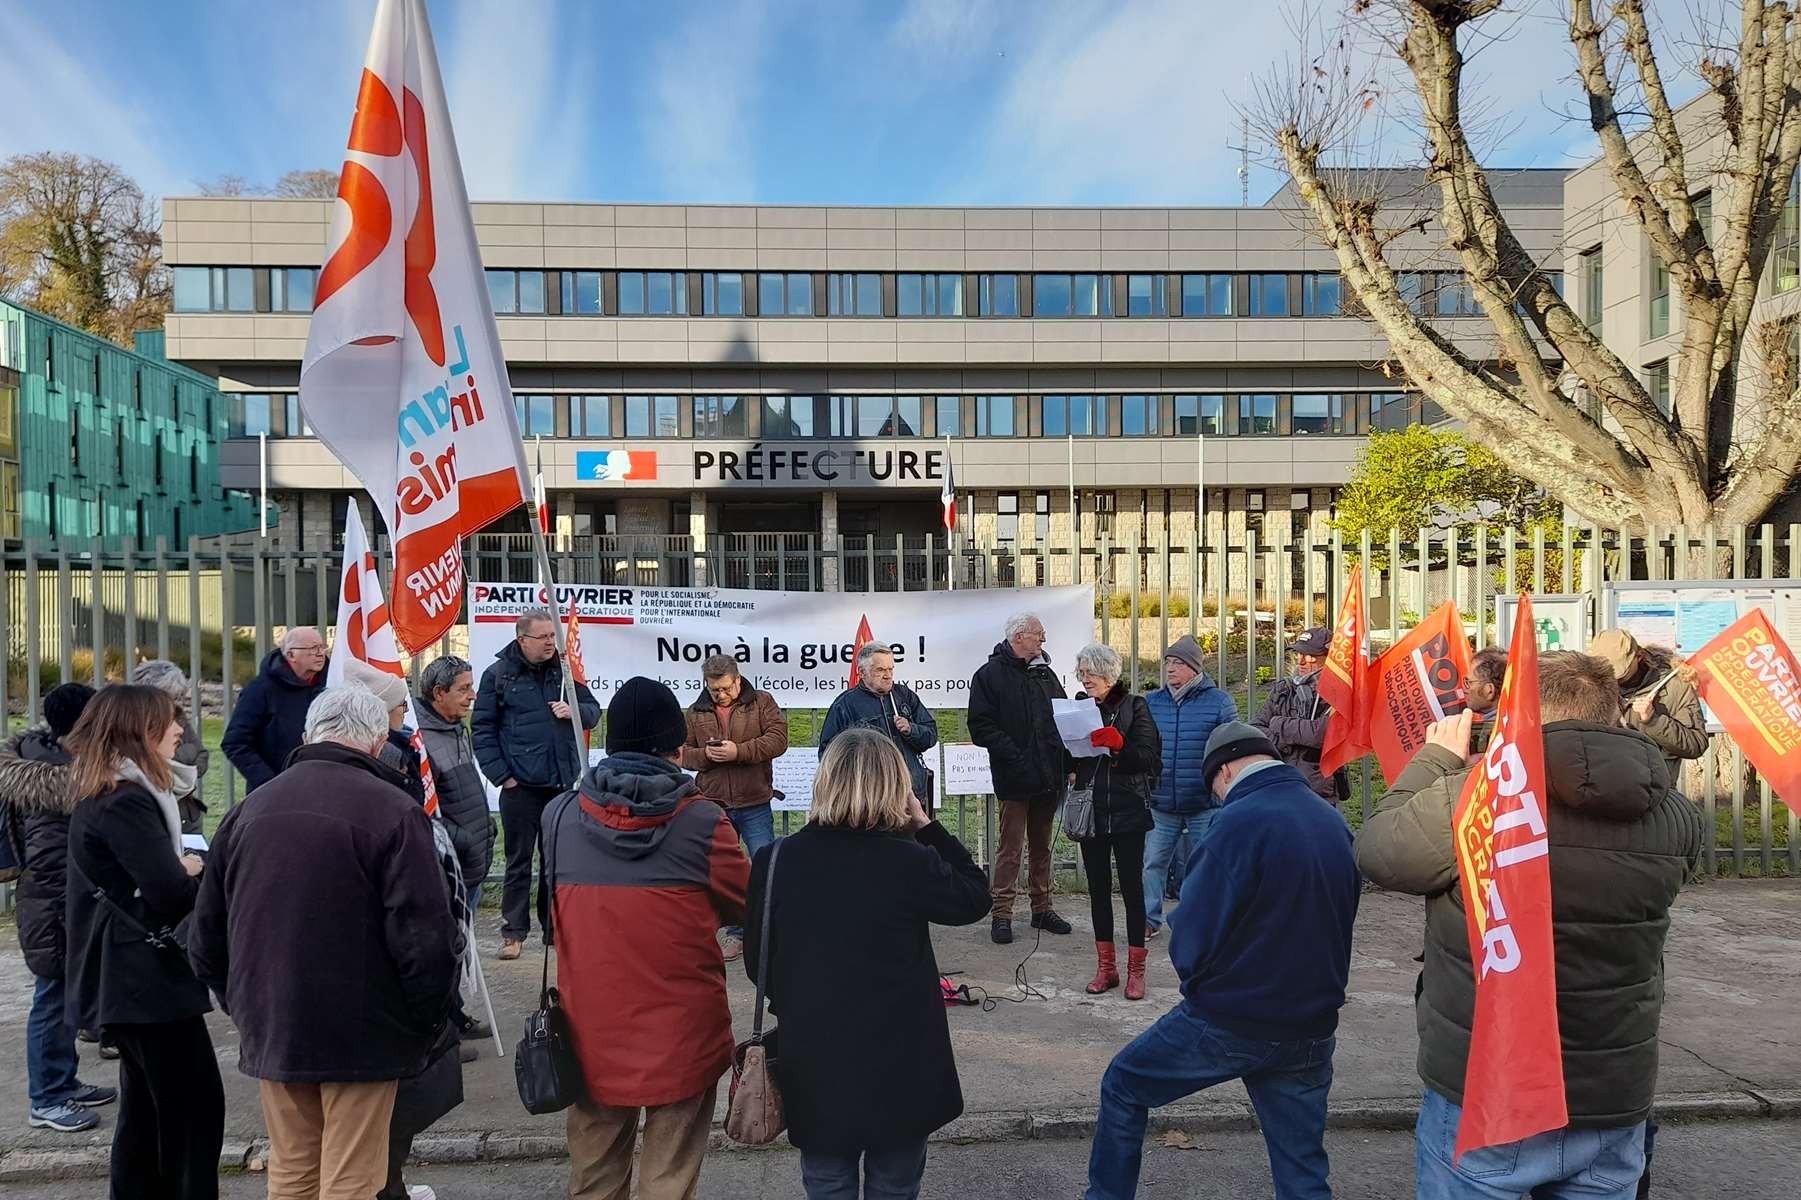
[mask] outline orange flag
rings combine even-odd
[[[1557,1006],[1546,810],[1547,794],[1539,704],[1538,655],[1530,595],[1521,595],[1489,749],[1468,776],[1453,817],[1453,830],[1476,980],[1476,996],[1461,1118],[1454,1150],[1455,1159],[1472,1149],[1511,1143],[1568,1124]]]
[[[584,666],[580,632],[580,621],[578,608],[572,601],[566,625],[566,654],[572,678],[578,683],[585,686],[588,682]],[[587,729],[584,733],[585,747],[591,747],[592,731]]]
[[[1322,774],[1329,776],[1349,762],[1372,751],[1368,743],[1369,643],[1360,564],[1352,570],[1336,621],[1328,653],[1319,677],[1318,692],[1320,699],[1332,707],[1325,736],[1320,767]]]
[[[1690,658],[1701,696],[1749,760],[1791,810],[1801,815],[1801,665],[1760,608],[1751,610]]]
[[[852,654],[850,672],[848,678],[848,686],[854,688],[858,686],[860,681],[860,673],[857,662],[856,653],[865,645],[874,639],[866,614],[861,617],[855,638]]]
[[[1455,605],[1447,601],[1380,657],[1370,668],[1366,740],[1378,757],[1385,780],[1391,785],[1424,743],[1426,726],[1465,709],[1465,685],[1470,663],[1470,652]]]

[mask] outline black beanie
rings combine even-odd
[[[42,712],[53,736],[59,740],[67,736],[77,723],[90,700],[96,693],[92,687],[78,682],[69,682],[57,686],[44,695],[42,702]]]
[[[1225,764],[1247,756],[1260,754],[1275,758],[1280,757],[1266,734],[1255,727],[1241,722],[1229,722],[1216,727],[1208,739],[1203,764],[1203,785],[1211,790],[1213,778]]]
[[[659,755],[674,752],[685,742],[687,734],[685,717],[681,705],[671,690],[660,682],[635,675],[616,691],[608,704],[605,749],[608,754],[631,752]]]

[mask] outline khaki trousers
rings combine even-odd
[[[633,1155],[641,1113],[643,1118],[642,1148],[638,1156],[636,1200],[694,1200],[713,1117],[717,1088],[716,1084],[698,1095],[675,1103],[641,1109],[606,1107],[584,1097],[568,1110],[567,1137],[571,1163],[569,1196],[574,1200],[631,1200]]]
[[[999,808],[999,840],[991,880],[992,918],[1011,920],[1019,881],[1022,849],[1028,847],[1028,882],[1032,913],[1037,914],[1051,910],[1053,830],[1059,805],[1049,802],[997,801]]]
[[[389,1131],[398,1082],[292,1084],[261,1081],[261,1103],[271,1143],[267,1182],[269,1200],[369,1200],[384,1188],[387,1178]]]

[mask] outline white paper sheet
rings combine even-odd
[[[1071,757],[1097,757],[1106,752],[1090,743],[1090,734],[1103,726],[1098,707],[1092,698],[1085,696],[1072,700],[1052,700],[1053,714],[1058,733]]]

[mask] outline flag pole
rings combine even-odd
[[[958,532],[956,516],[956,498],[954,490],[951,497],[952,503],[952,526],[947,532],[947,572],[948,590],[954,591],[958,562],[956,546]],[[952,439],[948,431],[945,435],[947,470],[951,470]]]
[[[538,568],[543,585],[548,609],[552,613],[556,647],[562,662],[562,699],[569,709],[569,717],[580,759],[580,749],[585,739],[575,689],[574,675],[567,658],[567,636],[561,604],[556,592],[556,585],[550,557],[548,539],[536,515],[534,502],[530,522]],[[586,760],[582,760],[577,779],[586,769]]]

